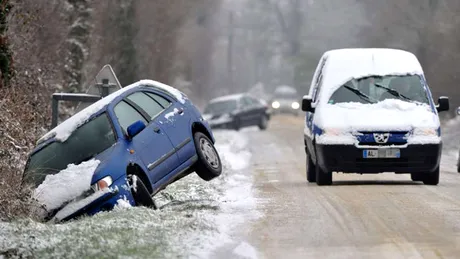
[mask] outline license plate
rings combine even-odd
[[[375,149],[373,150],[363,150],[363,158],[369,158],[367,159],[378,158],[400,158],[400,150],[398,149]]]

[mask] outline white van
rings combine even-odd
[[[421,66],[414,54],[405,51],[393,49],[340,49],[326,52],[320,60],[313,78],[309,93],[302,101],[302,110],[307,112],[304,134],[305,148],[307,155],[307,180],[322,185],[332,185],[332,172],[355,173],[379,173],[383,172],[410,173],[412,180],[435,186],[439,183],[439,169],[442,147],[440,123],[438,112],[449,110],[449,101],[447,97],[439,97],[438,104],[434,103]]]

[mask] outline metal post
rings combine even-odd
[[[58,109],[59,101],[53,97],[52,100],[52,117],[51,128],[53,128],[57,126],[58,118]]]
[[[109,79],[102,79],[102,84],[101,89],[102,87],[101,91],[102,91],[101,93],[102,97],[105,97],[109,95],[109,89],[110,85],[109,84]]]

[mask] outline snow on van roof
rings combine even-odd
[[[39,139],[37,143],[40,143],[54,137],[58,140],[62,142],[66,141],[73,132],[77,128],[85,123],[92,115],[97,113],[102,110],[112,101],[119,96],[128,91],[135,88],[143,86],[152,87],[166,92],[172,95],[179,101],[184,104],[186,96],[183,93],[176,89],[172,87],[156,81],[150,80],[141,80],[123,88],[103,98],[84,109],[66,120]]]
[[[237,100],[244,96],[246,94],[240,93],[236,94],[235,94],[223,96],[216,98],[210,100],[210,103],[226,101],[235,100]]]
[[[403,50],[393,49],[358,48],[356,49],[341,49],[331,50],[324,53],[322,59],[326,60],[323,70],[322,89],[320,93],[320,101],[328,100],[331,94],[342,85],[352,79],[357,79],[370,76],[405,75],[423,75],[423,70],[418,60],[414,54]]]

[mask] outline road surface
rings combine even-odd
[[[303,126],[302,117],[280,116],[274,118],[266,132],[255,130],[242,131],[249,138],[250,150],[253,154],[249,172],[253,174],[253,186],[258,203],[257,210],[263,215],[234,231],[235,243],[223,246],[215,252],[215,256],[233,258],[237,255],[250,258],[437,258],[460,258],[460,174],[456,173],[455,162],[460,134],[452,129],[459,125],[448,125],[451,129],[445,132],[445,150],[442,165],[441,180],[439,186],[428,186],[412,182],[409,175],[384,174],[372,175],[344,174],[333,174],[334,185],[321,187],[306,181],[306,169],[305,156],[302,138]]]

